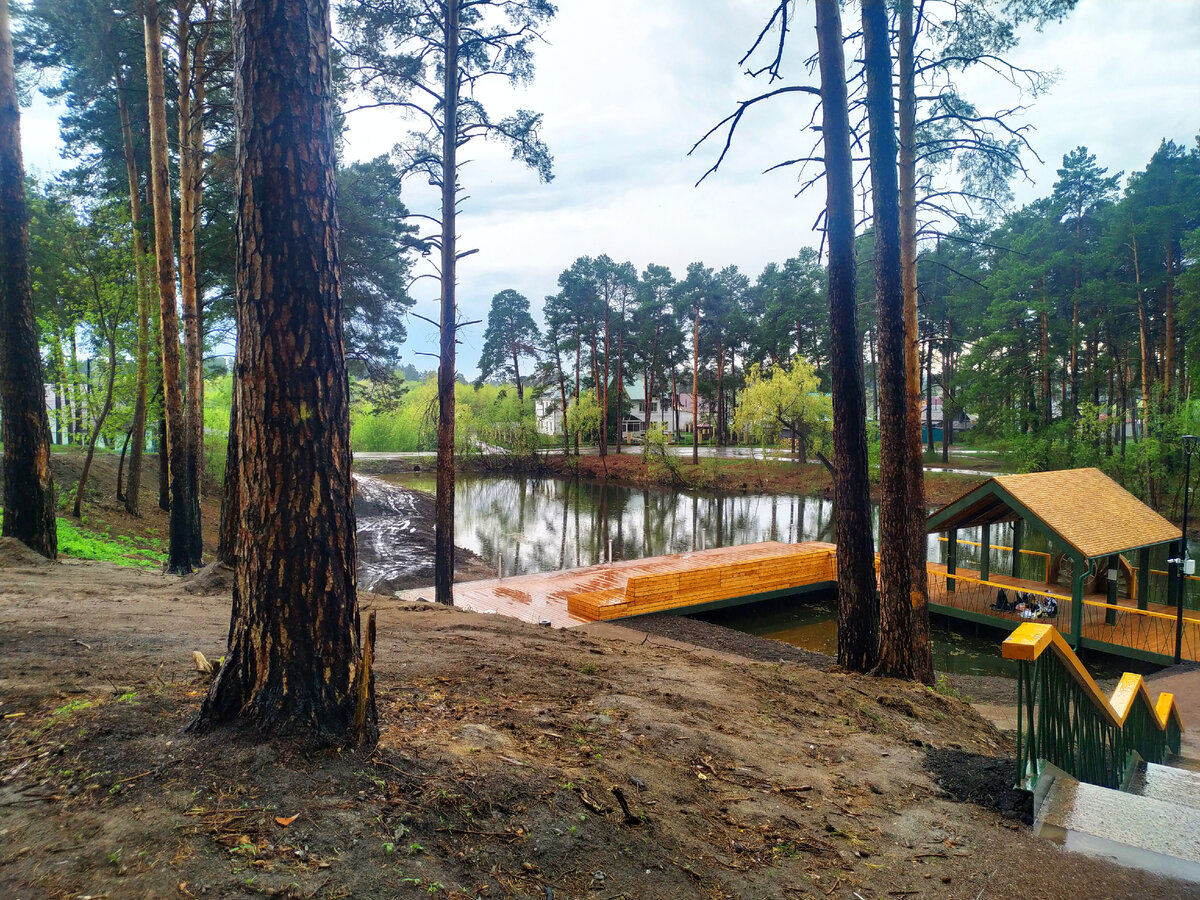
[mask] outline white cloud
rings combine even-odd
[[[463,246],[481,251],[460,263],[460,295],[464,318],[484,319],[492,294],[510,286],[528,295],[535,306],[556,289],[556,276],[579,256],[605,253],[643,268],[649,261],[668,265],[678,274],[694,259],[715,267],[735,264],[753,278],[768,261],[781,260],[820,239],[810,230],[823,201],[823,184],[797,201],[795,172],[760,173],[771,164],[807,149],[808,98],[793,95],[747,115],[727,164],[699,188],[692,186],[716,156],[718,143],[686,156],[695,139],[764,85],[741,76],[736,62],[757,34],[769,4],[748,0],[564,0],[537,56],[537,79],[526,89],[492,88],[484,99],[496,115],[522,106],[544,113],[544,135],[555,157],[555,181],[543,186],[497,145],[471,146],[463,181],[468,195],[459,229]],[[1018,186],[1018,199],[1026,201],[1049,191],[1064,152],[1085,144],[1112,171],[1142,168],[1164,136],[1189,144],[1200,127],[1200,7],[1196,0],[1092,0],[1081,3],[1065,22],[1027,33],[1013,57],[1018,63],[1062,73],[1052,92],[1036,100],[1025,119],[1035,128],[1031,139],[1046,164],[1030,160],[1034,184]],[[389,150],[408,128],[390,112],[355,113],[346,142],[351,158],[367,158]],[[58,127],[41,107],[23,121],[28,165],[52,160]],[[815,49],[811,4],[797,3],[789,80],[807,80],[800,62]],[[964,93],[983,110],[1009,106],[1014,96],[993,78],[963,77]],[[463,334],[459,365],[469,377],[475,373],[483,328],[478,326]],[[433,360],[411,354],[435,346],[430,327],[413,319],[408,360],[427,368]],[[426,186],[411,185],[404,198],[414,212],[435,212],[438,197]],[[421,282],[419,311],[435,319],[431,280]]]

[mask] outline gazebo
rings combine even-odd
[[[1095,467],[1039,473],[993,477],[927,517],[927,533],[947,533],[948,543],[945,567],[930,565],[930,601],[935,610],[957,617],[1004,625],[1018,617],[995,599],[1004,587],[1036,603],[1038,598],[1055,598],[1058,607],[1057,626],[1075,648],[1091,645],[1113,652],[1160,661],[1174,652],[1175,612],[1169,605],[1149,602],[1152,549],[1181,540],[1181,530],[1147,506]],[[993,571],[992,525],[1012,524],[1012,559],[1012,570],[1004,574]],[[980,528],[979,572],[961,570],[958,563],[961,530]],[[1018,577],[1020,558],[1033,552],[1046,558],[1044,583]],[[1051,560],[1065,557],[1070,563],[1070,597],[1055,592],[1058,572]],[[1029,528],[1044,535],[1053,553],[1026,550],[1022,545]],[[1121,605],[1118,590],[1121,569],[1128,566],[1128,601]],[[1084,589],[1096,563],[1101,570],[1091,593]],[[1124,554],[1136,557],[1136,568],[1121,559]],[[1200,648],[1191,649],[1193,660]],[[1200,623],[1189,618],[1189,627]]]

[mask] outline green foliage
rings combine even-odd
[[[734,417],[734,431],[749,433],[764,446],[777,441],[785,428],[790,429],[798,443],[796,451],[802,460],[810,454],[825,453],[832,439],[832,405],[830,396],[819,392],[819,381],[811,363],[797,355],[789,368],[774,363],[766,372],[758,362],[752,365],[746,376],[746,384],[741,393]]]
[[[577,433],[585,443],[595,440],[599,433],[601,421],[601,409],[594,390],[582,391],[579,398],[571,400],[567,418],[568,427],[572,433]]]

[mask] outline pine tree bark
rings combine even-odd
[[[232,568],[236,563],[236,537],[240,513],[239,468],[238,418],[240,381],[235,360],[231,397],[230,420],[227,443],[225,469],[223,483],[217,556],[218,561]]]
[[[692,426],[693,436],[692,459],[693,465],[698,465],[699,461],[698,449],[699,445],[699,423],[698,369],[699,347],[699,323],[700,307],[698,301],[694,308],[693,347],[693,368],[692,391],[693,420]]]
[[[459,67],[459,0],[445,0],[443,130],[442,155],[442,211],[440,326],[440,359],[438,373],[437,463],[435,509],[435,601],[447,605],[453,605],[455,461],[454,453],[456,337],[456,210]]]
[[[0,439],[3,443],[3,536],[15,538],[51,560],[57,556],[54,486],[50,470],[49,425],[42,368],[36,329],[29,262],[28,219],[8,0],[0,0]]]
[[[132,125],[122,68],[117,62],[114,69],[123,150],[129,187],[131,224],[137,295],[137,340],[133,419],[129,439],[130,447],[128,482],[124,500],[126,511],[134,516],[140,517],[140,497],[144,450],[145,446],[149,372],[149,349],[150,341],[149,302],[150,290],[146,265],[146,255],[143,232],[141,188],[135,152]]]
[[[927,553],[921,423],[921,387],[917,283],[916,208],[916,109],[914,59],[913,0],[899,0],[897,5],[899,118],[898,147],[899,219],[905,341],[908,450],[908,514],[913,644],[912,659],[914,677],[928,684],[934,681],[928,600]],[[929,440],[932,448],[933,436],[930,430]]]
[[[201,566],[203,553],[200,514],[201,477],[203,464],[203,363],[202,324],[197,279],[196,231],[199,219],[203,150],[203,109],[198,101],[203,95],[203,83],[207,36],[202,30],[193,52],[191,18],[192,2],[178,4],[177,47],[180,224],[179,229],[179,280],[184,334],[186,391],[184,396],[183,425],[186,435],[184,463],[187,492],[192,508],[190,516],[191,530],[188,541],[191,565]]]
[[[881,674],[903,678],[913,678],[912,597],[908,454],[907,401],[896,138],[888,16],[884,0],[862,0],[862,19],[870,144],[870,163],[875,241],[876,306],[879,332],[881,461],[880,548],[880,655],[877,671]]]
[[[270,735],[297,735],[317,745],[373,744],[377,730],[371,666],[371,630],[362,644],[356,592],[356,554],[349,437],[348,380],[344,349],[339,271],[329,7],[327,0],[242,0],[234,10],[238,121],[236,284],[237,293],[239,402],[237,423],[240,499],[232,638],[227,655],[193,728],[237,720]]]
[[[866,432],[866,409],[861,340],[858,329],[852,167],[842,28],[838,0],[816,0],[816,13],[823,120],[822,125],[827,189],[826,222],[829,253],[830,353],[833,409],[835,528],[838,551],[838,663],[851,671],[865,672],[876,666],[878,651],[878,601],[875,581]]]
[[[185,426],[181,383],[179,325],[176,304],[175,274],[170,195],[161,31],[158,0],[146,0],[144,7],[145,42],[149,104],[151,167],[150,178],[154,215],[156,260],[161,326],[164,411],[170,491],[168,573],[186,574],[192,571],[195,502],[188,489],[187,466],[188,431]]]

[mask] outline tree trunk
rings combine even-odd
[[[597,387],[597,399],[601,407],[601,422],[599,444],[599,454],[601,458],[607,457],[609,413],[609,398],[608,394],[610,373],[610,306],[609,299],[606,294],[605,301],[605,307],[603,341],[604,358],[603,367],[603,383]]]
[[[1040,317],[1040,332],[1039,355],[1041,359],[1041,398],[1043,425],[1048,427],[1052,422],[1053,417],[1050,372],[1049,328],[1048,323],[1047,299],[1045,295],[1045,279],[1041,279],[1043,306]]]
[[[516,388],[519,404],[523,404],[523,387],[519,370],[519,361],[518,354],[514,349],[513,356],[513,368]]]
[[[190,16],[192,3],[184,2],[179,8],[177,40],[178,54],[178,113],[180,176],[179,276],[184,334],[186,386],[183,414],[183,425],[186,435],[184,463],[187,495],[192,508],[190,515],[191,532],[188,541],[192,567],[199,567],[202,562],[203,548],[199,507],[204,444],[202,397],[203,389],[203,359],[201,311],[197,283],[196,230],[199,218],[203,148],[203,110],[195,103],[195,87],[202,82],[206,39],[202,32],[193,57]]]
[[[238,128],[236,265],[239,396],[237,427],[240,500],[232,641],[193,728],[237,720],[269,735],[298,735],[319,746],[373,743],[377,734],[372,672],[373,621],[362,644],[356,592],[356,556],[346,368],[339,277],[329,9],[326,0],[258,0],[235,5]]]
[[[833,411],[835,527],[838,552],[837,580],[838,584],[838,663],[847,669],[864,673],[875,666],[878,653],[878,603],[875,581],[866,432],[866,412],[861,340],[858,332],[854,235],[854,200],[843,39],[838,0],[816,0],[816,11],[823,120],[822,124],[827,190],[827,231],[829,260],[830,360]]]
[[[678,394],[677,393],[676,368],[672,364],[671,373],[671,402],[673,418],[673,433],[677,441],[678,437],[679,425]]]
[[[699,411],[698,378],[699,338],[699,322],[700,308],[698,304],[694,307],[693,358],[692,403],[693,407],[693,446],[692,461],[694,465],[698,465],[699,456],[698,452],[699,440]]]
[[[109,367],[103,404],[94,421],[88,444],[84,462],[76,489],[72,515],[77,519],[81,518],[84,491],[89,477],[97,441],[104,423],[111,409],[114,389],[117,359],[116,334],[117,322],[112,324],[113,332],[108,340],[108,359]]]
[[[237,529],[240,513],[238,420],[240,381],[236,358],[232,377],[230,419],[226,453],[226,461],[223,483],[217,556],[218,561],[231,567],[236,565],[236,543]]]
[[[154,211],[155,237],[162,343],[163,390],[170,489],[169,541],[167,571],[174,574],[187,574],[193,567],[192,543],[195,526],[193,519],[195,506],[186,475],[188,434],[185,424],[180,379],[179,323],[177,314],[169,178],[161,33],[157,0],[146,0],[144,8],[145,40],[149,102],[151,166],[150,180]]]
[[[1164,398],[1170,398],[1174,384],[1174,375],[1176,355],[1176,312],[1175,308],[1173,244],[1168,237],[1166,252],[1165,317],[1164,342],[1164,359],[1162,389]]]
[[[881,674],[903,678],[914,677],[911,515],[910,456],[906,378],[904,312],[895,129],[888,16],[884,0],[862,0],[862,18],[870,143],[870,162],[875,240],[875,271],[877,316],[879,333],[881,461],[880,590],[880,659],[876,670]]]
[[[897,12],[899,91],[898,177],[899,231],[902,282],[907,406],[907,467],[909,551],[911,575],[912,664],[914,677],[929,685],[934,681],[927,592],[925,509],[921,424],[921,379],[917,284],[916,209],[915,181],[916,173],[913,5],[912,0],[899,0]],[[932,449],[932,432],[930,428],[929,440]]]
[[[7,0],[0,0],[0,440],[3,444],[3,536],[15,538],[47,558],[56,559],[57,549],[54,488],[50,468],[49,425],[33,303],[29,256],[28,221],[12,43]]]
[[[438,374],[437,466],[435,508],[435,601],[442,604],[453,605],[454,556],[455,434],[456,300],[456,209],[459,70],[459,22],[460,0],[445,0],[443,129],[442,152],[442,214],[440,324],[440,356]]]
[[[1137,236],[1131,213],[1131,223],[1132,245],[1139,325],[1141,377],[1141,384],[1143,408],[1143,416],[1147,413],[1150,400],[1150,371],[1148,326],[1141,280]]]
[[[618,364],[616,372],[617,389],[616,434],[616,454],[621,454],[624,421],[623,414],[624,385],[623,376],[623,347],[625,314],[623,304],[622,309],[621,327],[618,333]]]
[[[129,514],[140,517],[140,493],[146,430],[150,335],[149,314],[149,286],[143,233],[141,189],[135,152],[132,126],[121,65],[114,64],[119,118],[121,125],[123,150],[129,187],[131,222],[137,293],[137,340],[133,419],[128,441],[131,446],[129,462],[128,487],[124,496],[125,509]]]
[[[126,497],[124,474],[126,466],[126,461],[132,432],[131,428],[126,431],[119,458],[116,486],[116,498],[118,502],[125,503]]]

